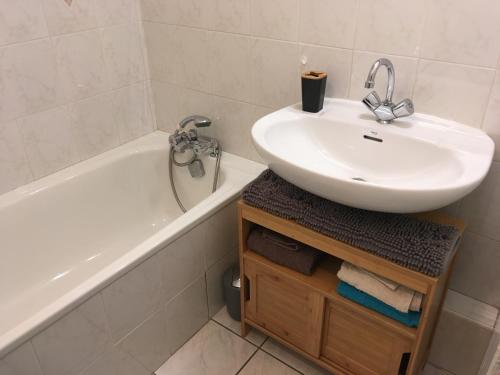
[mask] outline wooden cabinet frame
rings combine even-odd
[[[452,255],[448,266],[439,278],[434,278],[406,268],[304,227],[292,221],[286,220],[245,204],[241,200],[238,205],[240,266],[242,278],[241,288],[242,334],[246,335],[250,325],[323,367],[337,374],[356,374],[345,367],[324,358],[321,354],[322,336],[315,333],[324,331],[325,307],[328,303],[333,304],[339,303],[365,316],[372,322],[402,338],[411,355],[407,370],[407,375],[418,375],[425,364],[446,291],[449,277],[456,251]],[[418,328],[410,328],[343,298],[336,293],[337,278],[336,274],[339,264],[328,263],[316,270],[314,276],[306,276],[273,263],[246,248],[246,241],[249,233],[255,225],[264,227],[306,244],[331,255],[340,261],[346,261],[424,294],[421,318]],[[256,312],[246,312],[247,307],[253,306],[249,301],[257,298],[258,290],[251,286],[259,272],[263,275],[276,275],[281,283],[288,281],[310,288],[312,298],[319,297],[313,304],[319,304],[320,309],[313,309],[314,319],[311,326],[311,337],[299,346],[288,341],[285,334],[279,334],[280,327],[270,329],[256,319]],[[439,223],[454,225],[462,232],[465,226],[462,221],[437,212],[431,212],[417,216]]]

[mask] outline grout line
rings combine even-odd
[[[255,349],[255,351],[242,366],[235,374],[236,375],[240,374],[241,372],[254,357],[259,350],[258,348],[256,351]]]
[[[303,375],[305,375],[303,372],[298,369],[287,363],[282,359],[278,357],[272,353],[268,351],[263,348],[259,349],[278,361],[297,372]]]

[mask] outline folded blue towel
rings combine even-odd
[[[418,325],[421,313],[412,311],[408,313],[403,313],[375,298],[342,281],[340,281],[337,288],[337,292],[342,296],[361,305],[393,319],[409,327],[417,327]]]

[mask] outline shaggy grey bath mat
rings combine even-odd
[[[286,219],[293,220],[302,225],[343,242],[362,249],[400,265],[433,277],[439,276],[444,268],[460,236],[458,229],[452,226],[443,225],[421,220],[407,215],[376,212],[353,208],[336,203],[307,192],[286,181],[270,170],[266,170],[257,179],[247,186],[243,193],[243,200],[250,205]]]

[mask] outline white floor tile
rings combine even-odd
[[[244,367],[238,375],[300,375],[300,373],[287,366],[263,351],[259,350]]]
[[[231,317],[227,311],[226,305],[213,317],[214,320],[227,328],[238,335],[240,335],[241,323],[231,318]],[[245,339],[258,346],[261,346],[264,342],[266,340],[267,336],[260,332],[252,328]]]
[[[244,340],[218,324],[214,322],[210,321],[191,339],[162,366],[156,371],[156,375],[234,375],[245,363],[257,349],[257,347]]]

